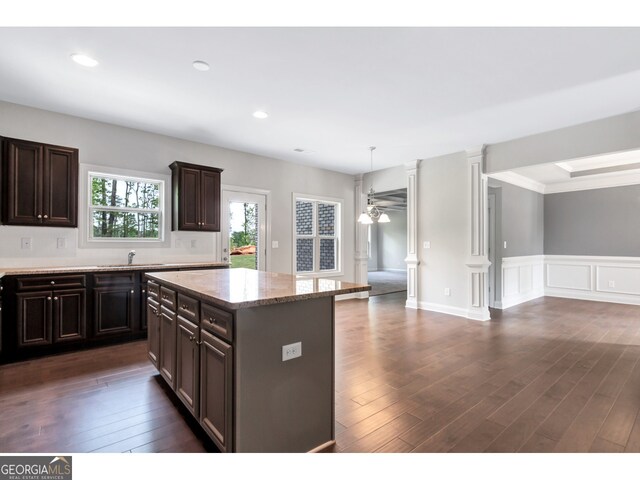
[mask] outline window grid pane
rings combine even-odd
[[[335,236],[336,205],[330,204],[318,203],[318,231],[319,235],[324,236]]]
[[[109,211],[94,209],[92,212],[92,238],[134,238],[159,239],[159,213],[140,213]]]
[[[320,238],[320,253],[319,260],[320,264],[319,268],[321,271],[336,270],[336,240],[332,239]]]
[[[310,272],[314,271],[314,240],[311,238],[298,238],[296,241],[296,270],[299,272]]]
[[[303,201],[298,200],[296,203],[296,235],[313,235],[313,202]]]

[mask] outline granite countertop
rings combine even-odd
[[[175,262],[171,263],[133,264],[81,265],[63,267],[40,267],[10,268],[0,269],[0,279],[4,275],[33,275],[46,274],[69,273],[87,273],[100,272],[140,270],[148,271],[161,270],[169,268],[192,268],[215,267],[227,267],[230,265],[225,262]]]
[[[200,299],[232,310],[251,307],[289,302],[372,290],[372,286],[322,278],[297,277],[289,274],[266,272],[239,268],[234,269],[146,273],[148,278],[178,289],[187,290],[189,294]]]

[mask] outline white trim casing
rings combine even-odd
[[[490,263],[488,259],[486,246],[488,241],[487,208],[486,202],[487,196],[487,179],[483,172],[484,145],[475,149],[466,151],[467,157],[469,176],[470,210],[470,244],[469,255],[466,264],[469,269],[469,285],[467,318],[485,321],[490,319],[490,313],[488,307],[488,270]]]
[[[544,255],[532,255],[530,256],[508,257],[503,258],[501,267],[502,277],[501,301],[496,303],[496,308],[504,309],[544,296],[544,268],[545,259]]]
[[[405,168],[407,175],[407,254],[405,261],[407,268],[407,292],[406,307],[415,309],[419,308],[418,301],[418,267],[420,262],[417,253],[418,236],[417,225],[418,219],[417,214],[418,198],[417,173],[421,160],[416,160],[405,164]]]
[[[354,254],[355,260],[355,283],[368,284],[368,253],[367,236],[368,226],[360,223],[356,221],[355,230],[355,250]],[[358,220],[359,214],[366,210],[366,196],[363,192],[363,174],[356,175],[354,183],[355,207],[354,218]],[[355,293],[356,298],[369,298],[369,291]]]

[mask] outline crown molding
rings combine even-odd
[[[491,178],[523,188],[543,194],[548,193],[548,187],[541,183],[511,171],[507,171],[503,172],[494,173],[487,175]]]

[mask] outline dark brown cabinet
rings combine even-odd
[[[18,348],[35,346],[50,345],[54,343],[79,341],[86,339],[86,289],[52,290],[18,293]]]
[[[201,329],[200,370],[200,424],[223,452],[232,451],[232,407],[233,363],[232,346]]]
[[[135,325],[135,321],[138,317],[136,309],[137,303],[136,291],[137,279],[137,273],[131,272],[105,273],[97,273],[93,275],[94,284],[93,293],[95,336],[106,336],[133,332]]]
[[[178,314],[177,319],[176,374],[176,386],[175,391],[192,414],[197,417],[199,412],[199,388],[200,380],[199,371],[200,349],[199,345],[200,341],[200,332],[197,325],[179,315]]]
[[[78,187],[78,149],[6,138],[2,140],[2,222],[9,225],[29,225],[67,227],[77,227]]]
[[[175,162],[170,166],[172,173],[172,230],[211,231],[216,232],[220,231],[221,181],[221,169],[179,162]]]
[[[158,366],[160,373],[171,387],[175,389],[176,341],[176,314],[165,307],[166,306],[160,306],[160,352]]]
[[[148,299],[147,307],[147,332],[148,356],[153,365],[158,368],[160,345],[160,307],[158,303],[151,299]]]

